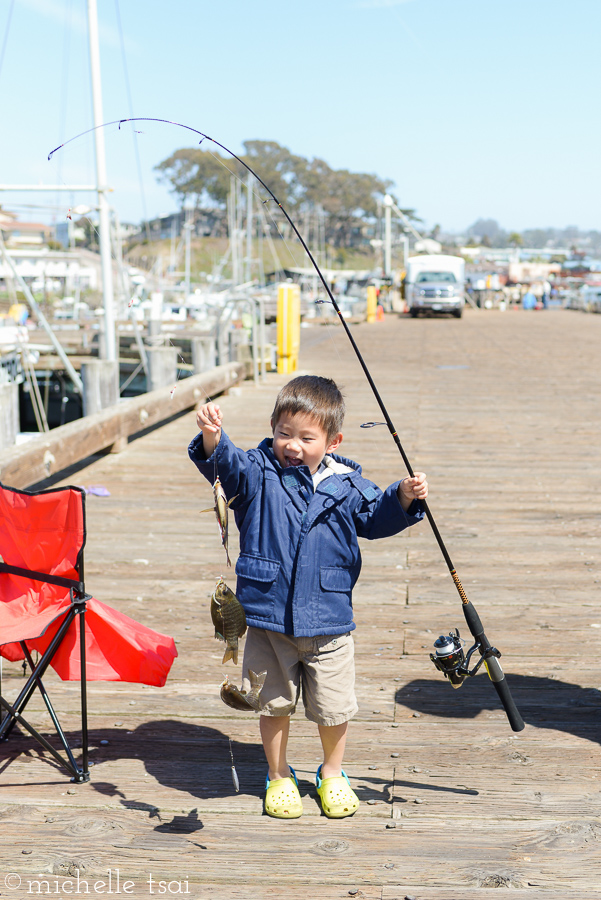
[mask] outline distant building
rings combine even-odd
[[[66,249],[73,248],[85,242],[87,237],[85,228],[81,225],[87,220],[84,218],[80,218],[76,221],[71,219],[66,219],[57,223],[55,227],[55,240]],[[124,241],[128,239],[133,235],[139,233],[140,226],[129,223],[119,223],[117,233],[117,237]],[[95,228],[97,227],[96,219],[90,220]]]
[[[522,284],[530,284],[534,282],[548,280],[550,276],[555,275],[560,273],[562,268],[561,264],[557,263],[527,262],[510,262],[508,272],[508,279],[509,283]]]
[[[4,241],[8,247],[43,246],[52,238],[53,230],[52,226],[42,223],[20,221],[17,215],[8,211],[0,209],[0,229]]]
[[[70,220],[57,223],[55,229],[55,240],[66,249],[74,247],[77,241],[84,241],[86,237],[85,230]]]
[[[147,229],[152,241],[181,237],[186,219],[186,210],[181,210],[176,212],[160,216],[147,222],[143,222],[138,226],[134,235],[128,235],[142,240],[147,237]],[[218,209],[209,210],[192,210],[188,212],[192,219],[192,235],[197,237],[222,236],[226,235],[225,222],[225,211]]]
[[[97,290],[100,278],[100,257],[88,251],[51,251],[47,248],[11,249],[10,254],[18,273],[29,286],[34,294],[47,291],[64,295],[74,294],[78,290]],[[13,277],[10,268],[4,260],[0,260],[0,290],[5,291],[9,280]]]

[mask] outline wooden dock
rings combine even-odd
[[[218,575],[228,576],[214,518],[198,512],[210,504],[210,488],[187,459],[186,447],[196,431],[193,411],[140,438],[119,454],[103,455],[61,483],[105,486],[111,496],[87,499],[86,589],[96,597],[177,640],[179,655],[164,689],[100,682],[89,685],[92,773],[89,784],[73,785],[26,735],[0,745],[0,896],[21,900],[40,893],[60,897],[110,893],[138,898],[184,895],[192,900],[339,900],[352,897],[374,900],[482,900],[486,898],[601,898],[601,653],[600,565],[601,427],[599,412],[601,316],[559,310],[498,312],[467,310],[462,320],[386,318],[385,322],[352,327],[415,469],[428,472],[430,505],[459,575],[502,659],[514,697],[528,726],[514,735],[485,673],[453,690],[428,660],[433,641],[456,626],[468,637],[459,599],[427,522],[398,537],[364,545],[364,568],[355,594],[359,711],[351,726],[345,766],[362,804],[354,818],[336,822],[321,816],[313,782],[320,751],[315,729],[299,712],[293,722],[290,758],[299,776],[305,811],[302,819],[282,823],[261,814],[265,766],[255,714],[234,713],[219,701],[222,647],[213,637],[208,601]],[[342,452],[361,461],[365,474],[383,486],[404,474],[400,456],[385,428],[360,429],[361,423],[382,418],[341,327],[318,325],[303,330],[301,371],[333,376],[344,389],[348,406]],[[221,399],[227,431],[243,447],[255,446],[267,433],[274,396],[287,377],[272,374],[258,388],[248,381]],[[77,730],[78,686],[50,679],[67,732]],[[22,680],[21,667],[4,663],[4,687],[11,698]],[[32,722],[45,729],[46,713],[36,697]],[[240,794],[232,786],[229,738],[240,783]],[[239,685],[240,667],[224,667]]]

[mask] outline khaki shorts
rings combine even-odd
[[[261,693],[261,714],[268,716],[286,716],[294,714],[301,690],[306,718],[320,725],[330,726],[342,724],[352,718],[358,710],[354,689],[355,676],[354,661],[354,642],[351,634],[310,637],[295,637],[249,626],[244,650],[243,671],[246,676],[243,680],[243,690],[249,690],[248,668],[257,673],[266,671],[267,675]]]

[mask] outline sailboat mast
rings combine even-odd
[[[98,199],[99,221],[99,236],[103,289],[105,349],[105,358],[113,361],[117,359],[116,348],[114,304],[111,251],[109,204],[106,196],[107,188],[104,129],[100,127],[103,121],[97,6],[96,0],[87,0],[89,41],[94,127],[96,170],[96,187]]]

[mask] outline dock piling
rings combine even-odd
[[[16,436],[20,429],[19,406],[19,386],[15,381],[10,383],[0,384],[0,450],[8,449],[14,446],[16,442]]]
[[[116,360],[98,359],[92,359],[81,364],[81,377],[83,385],[83,416],[91,415],[118,403],[119,399],[119,365]]]

